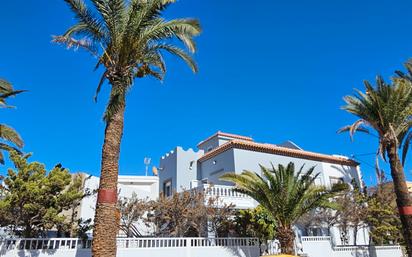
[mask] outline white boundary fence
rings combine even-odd
[[[146,256],[155,257],[162,257],[166,256],[175,257],[209,257],[213,256],[226,257],[259,257],[259,241],[254,238],[117,238],[117,245],[118,249],[117,256],[120,257]],[[0,257],[91,257],[91,240],[87,240],[83,241],[76,238],[28,238],[24,239],[10,239],[0,240]],[[402,250],[400,246],[333,246],[330,237],[301,237],[303,253],[305,256],[314,257],[382,257],[402,257]],[[277,249],[270,249],[275,252]]]
[[[331,242],[331,237],[327,236],[317,237],[301,237],[303,252],[310,257],[322,257],[326,256],[339,257],[354,257],[352,256],[361,257],[403,257],[403,255],[401,247],[397,245],[391,246],[333,246]]]
[[[253,238],[117,238],[117,244],[118,250],[117,257],[145,256],[156,257],[170,256],[175,257],[209,257],[213,255],[221,257],[255,257],[259,256],[259,243],[257,239]],[[7,239],[0,241],[0,256],[9,257],[23,256],[32,257],[91,257],[91,240],[82,241],[76,238],[27,238],[25,239]]]

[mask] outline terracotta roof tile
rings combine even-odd
[[[282,147],[271,144],[264,144],[260,143],[250,142],[239,140],[232,140],[224,144],[203,155],[199,160],[200,163],[214,157],[227,150],[232,148],[248,150],[258,152],[267,153],[285,156],[316,161],[320,161],[330,163],[351,166],[357,166],[360,164],[353,160],[342,157],[340,157],[312,152],[301,150]]]

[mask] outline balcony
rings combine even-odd
[[[254,208],[258,205],[256,201],[250,197],[244,194],[235,191],[233,186],[215,185],[208,184],[204,184],[197,187],[196,190],[203,190],[207,198],[211,197],[218,198],[221,204],[234,204],[236,209],[245,209]]]

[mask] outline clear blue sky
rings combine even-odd
[[[402,63],[412,56],[412,20],[410,15],[412,1],[341,0],[337,1],[314,0],[308,1],[179,0],[167,13],[167,17],[196,17],[200,19],[204,31],[197,41],[199,50],[196,56],[201,71],[194,76],[180,61],[168,58],[169,72],[163,84],[151,79],[138,80],[129,95],[120,165],[121,174],[144,174],[143,158],[150,155],[156,164],[160,157],[175,146],[194,147],[201,140],[218,130],[250,136],[261,142],[277,143],[290,139],[305,149],[319,152],[349,155],[376,152],[376,140],[362,135],[357,136],[352,144],[347,135],[337,135],[336,130],[356,119],[339,108],[343,105],[342,96],[353,93],[353,88],[363,88],[363,79],[372,80],[377,73],[389,78],[395,69],[402,69]],[[98,105],[92,101],[100,73],[92,71],[96,60],[82,51],[74,52],[50,43],[51,35],[61,34],[73,21],[73,17],[63,0],[26,1],[3,1],[0,5],[0,76],[8,79],[19,89],[30,90],[11,101],[18,109],[0,111],[0,122],[10,124],[20,132],[26,143],[24,151],[35,153],[32,159],[46,163],[49,168],[59,162],[72,171],[83,171],[98,175],[104,124],[101,119],[107,97],[107,89],[102,93]],[[365,181],[370,184],[374,175],[374,169],[362,162]],[[374,165],[374,155],[358,156],[365,162]],[[409,164],[406,172],[412,180]],[[7,166],[1,166],[0,171],[4,172]]]

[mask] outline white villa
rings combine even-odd
[[[362,183],[359,163],[344,156],[322,154],[304,150],[292,142],[288,141],[280,144],[257,143],[250,137],[218,132],[197,144],[197,151],[191,149],[185,150],[180,147],[176,147],[161,158],[158,167],[154,169],[158,171],[157,176],[119,176],[119,185],[120,197],[129,197],[134,194],[141,198],[156,199],[160,193],[171,195],[174,191],[179,192],[183,190],[203,190],[209,196],[217,196],[226,203],[233,203],[237,209],[253,208],[257,206],[256,202],[248,196],[235,192],[232,184],[218,180],[221,175],[228,172],[240,173],[244,170],[260,172],[260,165],[266,166],[282,164],[295,163],[295,167],[300,168],[303,164],[307,169],[315,165],[315,172],[319,173],[317,184],[329,187],[336,183],[350,183],[354,180],[361,187]],[[192,238],[155,238],[151,237],[131,238],[118,238],[117,245],[117,256],[121,257],[140,256],[206,257],[210,256],[235,257],[258,257],[261,251],[258,239],[253,238],[219,238],[209,235],[208,237]],[[305,229],[298,225],[296,229],[297,238],[296,249],[300,256],[317,257],[329,256],[336,257],[403,257],[401,246],[377,246],[369,245],[368,229],[364,228],[358,231],[356,246],[354,246],[354,238],[351,234],[347,245],[343,245],[340,238],[340,227],[334,227],[330,230],[322,227],[316,227]],[[48,257],[91,257],[91,239],[84,242],[76,238],[55,238],[21,239],[12,238],[0,240],[0,257],[25,256]],[[94,218],[94,213],[96,197],[92,196],[84,199],[78,211],[80,217],[84,219]],[[97,177],[90,176],[85,182],[85,188],[92,190],[97,189],[99,181]],[[279,252],[276,246],[270,245],[268,252],[273,254]],[[141,231],[143,235],[149,235],[151,231]]]
[[[176,147],[171,151],[161,158],[159,166],[159,181],[160,191],[169,196],[174,191],[179,191],[196,188],[203,188],[209,196],[218,196],[225,202],[235,204],[236,208],[242,209],[253,208],[257,206],[256,202],[247,196],[234,192],[232,184],[220,180],[219,177],[225,173],[231,172],[240,173],[245,170],[260,172],[259,164],[267,167],[280,164],[286,165],[292,161],[298,170],[303,164],[307,169],[315,165],[315,172],[320,173],[315,183],[329,187],[336,183],[344,182],[350,184],[353,179],[362,187],[361,173],[359,163],[346,157],[338,155],[329,155],[306,151],[292,142],[288,141],[278,145],[256,142],[249,137],[226,133],[220,131],[197,144],[198,152],[191,149],[185,150],[180,147]],[[334,228],[330,231],[325,228],[315,227],[305,231],[300,229],[296,232],[301,236],[331,236],[335,245],[341,245],[339,228]],[[369,240],[367,229],[363,229],[358,232],[357,239],[357,244],[362,245],[368,244]],[[354,244],[353,235],[349,240],[349,244]]]
[[[353,179],[362,187],[362,183],[359,163],[346,157],[338,155],[327,155],[303,150],[293,142],[288,141],[278,145],[256,142],[250,137],[226,133],[220,131],[197,144],[198,151],[191,149],[185,150],[180,147],[176,147],[160,159],[158,170],[158,176],[119,176],[119,185],[120,197],[130,197],[134,192],[140,198],[156,199],[161,192],[169,196],[175,191],[198,189],[206,191],[207,196],[218,196],[225,203],[234,204],[236,209],[246,209],[256,207],[258,203],[248,196],[235,192],[232,184],[220,180],[219,177],[225,173],[230,172],[240,173],[244,170],[260,172],[260,165],[266,166],[282,164],[286,165],[290,162],[294,162],[297,169],[304,165],[307,169],[315,165],[315,172],[320,173],[316,183],[328,187],[341,182],[350,183]],[[322,227],[315,227],[307,229],[300,228],[296,230],[298,236],[330,236],[332,241],[336,245],[342,245],[339,228],[335,227],[330,230]],[[96,200],[96,195],[83,199],[78,215],[84,220],[93,219]],[[369,243],[368,233],[366,229],[359,229],[357,236],[357,245],[365,245]],[[93,176],[85,181],[85,188],[93,190],[98,188],[99,178]],[[349,245],[354,244],[353,240],[354,236],[350,232]],[[141,231],[143,235],[148,235],[152,231]],[[142,230],[148,229],[142,226]]]

